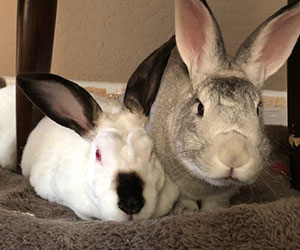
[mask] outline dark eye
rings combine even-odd
[[[197,101],[199,103],[198,106],[198,110],[197,111],[199,116],[202,117],[204,114],[204,107],[202,103],[198,98]]]
[[[259,117],[261,106],[262,108],[262,104],[261,100],[258,104],[257,109],[257,114]]]
[[[96,158],[98,161],[102,161],[102,158],[100,149],[97,149],[95,154]]]

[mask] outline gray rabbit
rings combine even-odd
[[[262,23],[242,44],[232,59],[226,54],[220,30],[212,13],[205,1],[195,0],[175,0],[175,29],[176,41],[173,37],[144,61],[130,78],[124,98],[125,105],[134,111],[138,105],[142,105],[146,115],[149,115],[148,130],[154,141],[156,152],[169,176],[175,181],[180,189],[181,196],[174,209],[174,214],[198,211],[199,207],[197,201],[201,201],[201,210],[211,210],[229,205],[229,199],[241,186],[253,183],[267,163],[270,150],[269,142],[265,136],[261,112],[261,89],[265,80],[282,66],[289,56],[299,36],[300,30],[300,1],[283,8]]]

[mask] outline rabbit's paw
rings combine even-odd
[[[176,215],[183,214],[187,214],[192,213],[199,212],[199,207],[196,201],[181,197],[175,204],[173,209],[172,214]]]
[[[214,197],[212,198],[201,200],[201,206],[200,210],[203,211],[212,211],[217,210],[222,208],[226,208],[229,207],[229,198],[227,197],[218,197],[216,198]]]

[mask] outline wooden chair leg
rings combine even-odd
[[[300,190],[300,38],[298,41],[288,61],[288,122],[289,140],[290,162],[290,166],[291,184],[293,188]],[[293,3],[299,0],[288,0],[288,3]]]
[[[291,183],[293,188],[300,190],[300,146],[299,142],[300,138],[300,69],[300,41],[299,39],[288,61],[288,125],[289,137],[290,167]]]
[[[51,66],[52,53],[54,36],[57,4],[57,0],[18,0],[17,19],[17,39],[16,62],[16,73],[33,72],[50,72]],[[31,104],[18,88],[16,90],[16,103],[17,125],[17,140],[18,164],[20,164],[23,148],[27,140],[28,135],[35,126],[42,116],[37,110],[33,108]]]

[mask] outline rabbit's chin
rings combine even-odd
[[[254,171],[249,171],[248,167],[249,168],[251,169],[251,164],[246,164],[249,166],[234,171],[233,175],[231,176],[227,176],[229,175],[225,173],[228,172],[228,168],[224,173],[224,169],[220,168],[216,165],[215,164],[214,169],[216,169],[214,173],[211,172],[209,173],[198,167],[193,164],[188,164],[189,171],[192,175],[198,179],[201,179],[214,186],[236,186],[249,185],[253,183],[257,178],[262,169],[259,168]],[[211,169],[213,169],[212,165],[211,167],[206,166],[206,168]]]
[[[104,219],[104,220],[109,221],[125,222],[128,221],[140,221],[145,219],[149,219],[147,218],[141,218],[137,215],[129,215],[124,213],[124,214],[114,217],[110,218],[109,217]]]
[[[204,180],[212,185],[217,186],[236,186],[249,185],[251,184],[257,179],[258,173],[248,178],[240,178],[239,175],[234,176],[230,177],[225,177],[213,178],[202,175],[202,176]]]
[[[228,167],[218,161],[212,161],[211,164],[206,162],[202,159],[198,159],[197,164],[189,159],[185,158],[185,166],[189,173],[191,173],[195,178],[204,180],[206,182],[214,186],[236,186],[249,185],[253,183],[261,172],[263,168],[263,163],[259,159],[255,159],[251,158],[247,163],[240,167],[234,168],[230,171],[231,168]],[[213,159],[216,157],[212,156],[211,158]]]
[[[207,182],[214,186],[240,186],[250,184],[254,182],[252,179],[246,182],[240,180],[232,177],[224,178],[210,178],[204,177],[203,179]]]

